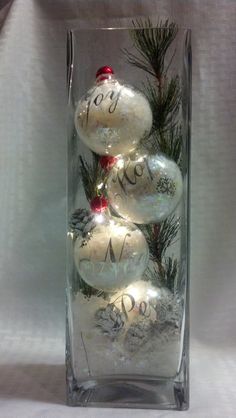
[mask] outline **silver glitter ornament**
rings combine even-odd
[[[182,175],[179,168],[175,162],[162,154],[158,154],[152,155],[135,153],[132,157],[128,157],[120,158],[110,172],[107,182],[107,192],[110,204],[118,215],[132,222],[141,224],[161,222],[167,218],[176,208],[181,198],[183,187]]]
[[[100,290],[107,291],[115,291],[125,287],[141,278],[148,264],[149,254],[148,246],[145,238],[142,232],[133,224],[121,219],[100,214],[95,216],[96,226],[88,234],[89,240],[86,236],[77,238],[74,245],[74,258],[77,269],[83,280],[93,287]]]
[[[136,148],[140,140],[149,134],[152,126],[152,112],[148,101],[142,93],[131,86],[123,84],[114,78],[113,74],[101,74],[100,72],[95,84],[78,102],[75,113],[75,126],[81,140],[93,151],[101,155],[110,155],[115,156],[121,154],[128,154]]]

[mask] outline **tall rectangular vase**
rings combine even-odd
[[[146,19],[133,22],[130,28],[85,29],[69,31],[68,36],[68,178],[67,319],[66,363],[67,367],[67,399],[70,406],[83,406],[170,409],[184,410],[188,408],[189,397],[189,205],[191,88],[191,39],[189,30],[179,29],[173,22],[161,22],[155,27]]]

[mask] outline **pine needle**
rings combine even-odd
[[[97,185],[101,183],[103,178],[103,176],[102,169],[99,162],[99,156],[94,153],[93,154],[93,160],[91,164],[90,164],[81,156],[79,156],[80,164],[80,169],[84,190],[87,198],[89,202],[90,202],[92,198],[96,196],[97,189]]]
[[[163,153],[173,160],[177,163],[181,169],[182,165],[182,146],[183,142],[182,131],[181,126],[174,126],[167,131],[161,133],[157,131],[154,132],[152,136],[149,137],[148,141],[144,139],[141,143],[141,146],[146,149],[155,154],[159,152]]]
[[[153,286],[160,287],[166,287],[171,291],[174,293],[175,290],[178,271],[178,264],[177,259],[169,257],[164,260],[163,264],[158,263],[154,263],[154,265],[146,270],[144,279],[151,282]]]
[[[165,58],[167,51],[175,38],[179,29],[175,23],[169,23],[169,20],[164,21],[159,21],[154,29],[150,19],[145,20],[139,19],[133,21],[132,21],[134,29],[131,32],[131,36],[135,48],[139,54],[138,56],[126,50],[124,51],[130,64],[139,68],[145,71],[149,74],[159,79],[165,74]]]
[[[149,79],[146,86],[146,96],[148,97],[153,114],[153,131],[158,131],[162,133],[164,132],[175,124],[175,120],[178,114],[181,101],[181,93],[180,88],[179,77],[177,76],[169,81],[166,77],[158,93],[156,87],[152,85]]]
[[[152,153],[163,152],[181,166],[182,142],[181,124],[178,120],[182,97],[179,76],[168,78],[168,71],[175,55],[175,51],[171,54],[171,58],[167,60],[167,54],[178,33],[178,26],[174,23],[170,23],[168,19],[164,21],[159,21],[154,28],[150,19],[145,20],[139,19],[133,22],[133,28],[130,33],[133,45],[137,52],[136,54],[125,49],[124,53],[128,62],[132,65],[146,72],[152,78],[147,78],[147,82],[143,86],[143,91],[149,101],[153,115],[153,126],[150,136],[145,138],[141,141],[140,146],[147,149]]]
[[[150,258],[153,262],[161,263],[165,255],[167,249],[174,241],[177,236],[180,227],[180,223],[179,219],[174,215],[172,215],[166,219],[166,220],[159,224],[140,225],[140,228],[145,235],[147,242],[149,246]]]

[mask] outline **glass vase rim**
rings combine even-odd
[[[94,27],[90,26],[84,27],[76,27],[68,28],[67,30],[67,34],[73,34],[77,32],[94,31],[100,32],[107,31],[114,31],[137,30],[152,29],[156,29],[164,31],[169,30],[168,28],[158,28],[157,26],[143,27],[145,26],[137,27],[130,26],[124,25],[126,26],[113,26],[105,27],[101,26],[101,27],[96,26]],[[191,33],[193,28],[181,26],[177,26],[178,31],[183,32]]]

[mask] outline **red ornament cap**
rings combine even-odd
[[[117,157],[109,156],[104,156],[100,157],[100,164],[103,170],[108,171],[115,165],[118,160],[118,158]]]
[[[109,66],[102,66],[104,67],[100,67],[97,71],[96,74],[96,78],[97,78],[102,75],[105,74],[111,75],[114,74],[113,68]]]
[[[108,207],[108,203],[107,199],[103,196],[97,196],[91,200],[90,205],[92,211],[98,213],[104,212],[107,208]]]

